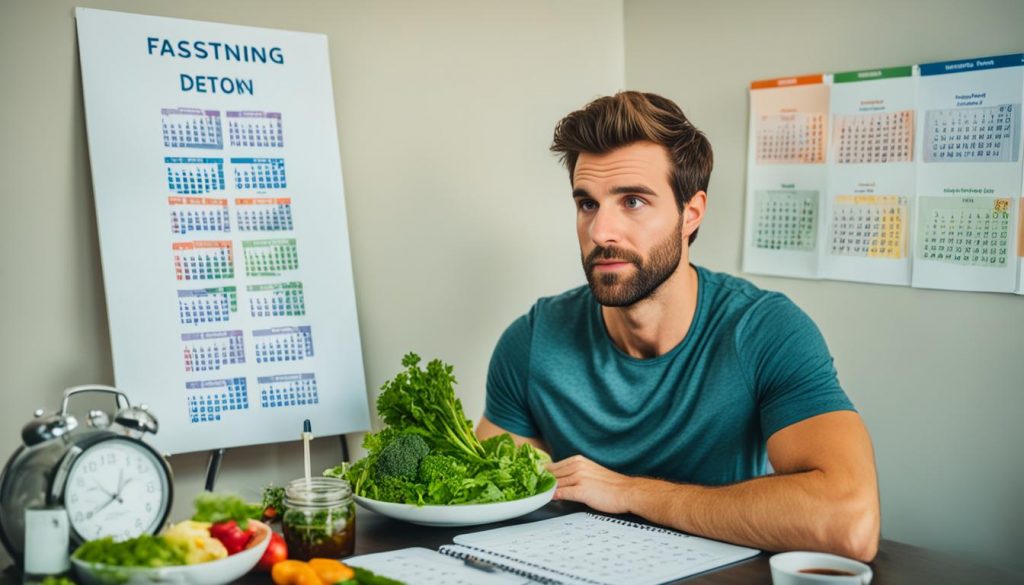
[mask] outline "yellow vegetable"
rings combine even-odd
[[[313,558],[308,561],[308,565],[314,570],[324,585],[331,585],[354,578],[355,574],[354,570],[337,560],[324,558]]]
[[[221,559],[228,556],[227,550],[220,541],[210,536],[209,529],[210,523],[188,520],[169,526],[163,534],[167,541],[173,543],[182,543],[186,549],[185,559],[187,564],[196,564]]]
[[[285,560],[274,564],[271,573],[272,579],[275,585],[322,585],[322,581],[315,571],[305,562],[294,560]]]

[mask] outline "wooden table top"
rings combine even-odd
[[[1024,574],[1012,572],[973,563],[945,554],[889,540],[883,540],[877,557],[872,564],[874,574],[873,585],[909,585],[922,584],[975,585],[981,583],[988,585],[1019,585],[1024,583]],[[462,533],[545,519],[588,509],[580,504],[560,501],[550,503],[542,509],[514,520],[484,526],[455,528],[442,528],[418,526],[391,519],[362,508],[357,510],[355,554],[359,555],[417,546],[435,550],[445,544],[450,544],[455,536]],[[691,585],[772,585],[767,553],[712,572],[677,581]],[[266,573],[252,573],[239,582],[250,585],[266,585],[272,582]],[[21,583],[21,577],[13,567],[8,567],[0,576],[0,585]]]

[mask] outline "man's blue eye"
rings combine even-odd
[[[641,199],[636,197],[629,197],[626,201],[626,207],[633,209],[640,207],[646,203]]]
[[[579,202],[579,208],[584,211],[588,211],[592,210],[596,208],[596,204],[592,201],[584,200]]]

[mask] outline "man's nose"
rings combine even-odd
[[[617,213],[615,209],[608,206],[603,206],[596,211],[590,226],[590,237],[595,244],[603,246],[620,242],[621,236],[621,216]]]

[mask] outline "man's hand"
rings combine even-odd
[[[614,472],[580,455],[576,455],[548,465],[548,470],[554,474],[558,481],[554,499],[580,502],[600,512],[615,514],[630,512],[628,499],[634,478]]]

